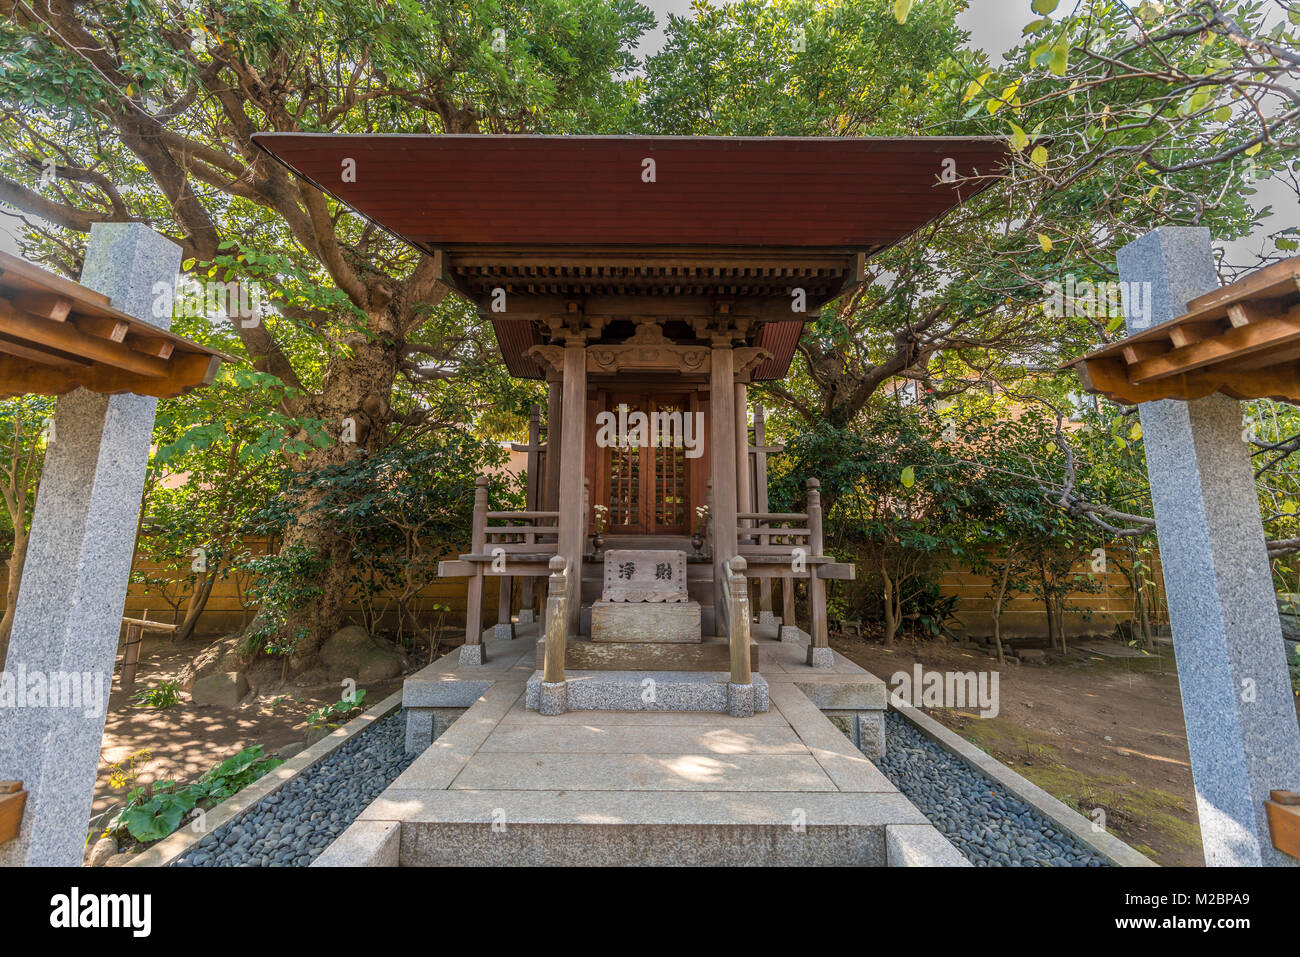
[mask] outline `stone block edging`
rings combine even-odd
[[[950,754],[962,760],[1024,801],[1079,842],[1092,849],[1115,865],[1129,867],[1154,867],[1159,865],[1108,832],[1095,830],[1092,822],[1004,764],[914,707],[891,701],[889,706],[910,722],[922,733]]]
[[[209,834],[242,815],[263,799],[279,790],[292,779],[362,731],[401,706],[403,692],[399,689],[373,707],[294,756],[244,789],[205,812],[207,827],[203,833],[194,833],[188,822],[175,832],[132,859],[123,866],[158,867],[165,866],[184,854]]]

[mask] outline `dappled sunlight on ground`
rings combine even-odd
[[[272,690],[246,702],[236,710],[191,705],[188,694],[181,694],[181,703],[169,709],[137,708],[120,686],[120,673],[114,674],[91,815],[96,817],[125,801],[125,790],[114,791],[109,784],[111,765],[128,761],[138,751],[149,750],[149,759],[137,763],[139,784],[163,780],[192,781],[223,760],[250,746],[261,744],[269,756],[287,745],[303,741],[310,713],[339,699],[334,688]],[[174,646],[167,636],[147,637],[137,673],[136,691],[147,689],[175,679],[179,671],[212,637]],[[367,688],[367,704],[375,704],[402,684],[400,678]]]

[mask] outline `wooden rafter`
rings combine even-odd
[[[162,398],[175,396],[212,381],[221,363],[230,357],[140,320],[113,308],[107,297],[12,256],[0,252],[0,395],[38,394],[59,395],[80,387],[103,393],[133,392]]]
[[[1218,392],[1240,399],[1269,398],[1300,404],[1300,257],[1292,257],[1191,301],[1186,314],[1094,351],[1073,363],[1085,388],[1126,404],[1169,398],[1192,399]]]

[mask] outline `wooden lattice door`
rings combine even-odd
[[[601,449],[603,472],[601,484],[606,493],[605,502],[609,508],[608,531],[615,534],[684,534],[688,532],[690,518],[689,469],[684,446],[673,443],[671,436],[657,435],[654,444],[627,443]],[[678,422],[690,413],[690,404],[684,397],[620,394],[609,395],[607,410],[617,416],[620,405],[626,406],[628,417],[634,412],[644,412],[652,422],[659,413],[675,414]]]

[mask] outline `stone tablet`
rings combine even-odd
[[[638,550],[610,550],[605,555],[602,601],[615,602],[688,602],[686,574],[686,553],[682,551]]]

